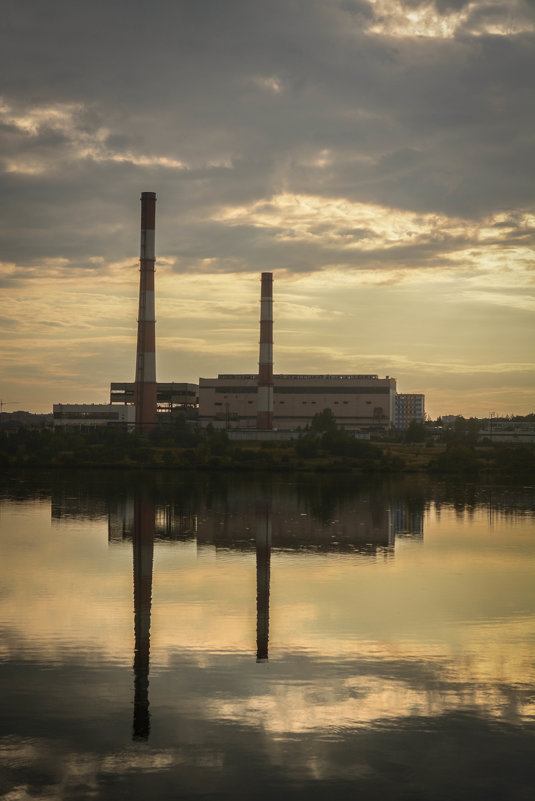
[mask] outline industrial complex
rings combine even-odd
[[[421,422],[425,420],[424,394],[397,394],[395,378],[380,378],[374,374],[273,374],[273,273],[261,273],[260,302],[260,324],[258,374],[221,374],[213,378],[199,378],[199,384],[178,382],[158,383],[156,379],[155,291],[154,285],[156,193],[143,191],[141,199],[140,279],[135,382],[111,382],[109,404],[54,404],[54,425],[84,427],[114,424],[126,425],[141,432],[149,431],[159,419],[170,419],[179,411],[200,424],[254,436],[275,438],[308,427],[317,412],[330,409],[338,425],[355,434],[385,433],[392,428],[405,429],[412,421]]]
[[[273,427],[284,430],[307,427],[316,413],[330,408],[339,425],[350,431],[368,430],[383,431],[393,425],[395,402],[395,380],[388,377],[381,379],[374,375],[274,375],[273,380],[273,391],[272,411]],[[256,411],[257,375],[222,375],[214,378],[201,378],[199,385],[199,420],[202,426],[211,423],[216,427],[231,428],[235,427],[250,428],[256,427]]]

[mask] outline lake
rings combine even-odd
[[[414,477],[375,481],[342,474],[259,476],[162,472],[75,471],[24,472],[6,478],[0,488],[0,543],[2,574],[0,593],[0,798],[9,801],[33,799],[333,799],[478,800],[532,798],[535,760],[535,489],[531,486],[487,486]]]

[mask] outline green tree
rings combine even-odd
[[[431,464],[431,469],[441,472],[456,473],[476,473],[478,470],[478,465],[477,458],[473,449],[465,443],[457,442],[453,442],[448,445],[446,451],[438,456]]]
[[[426,430],[424,424],[415,420],[411,420],[406,430],[405,435],[405,441],[408,443],[420,443],[425,442],[426,438]]]
[[[316,434],[332,433],[337,431],[338,427],[334,416],[330,408],[327,408],[313,416],[310,427],[311,433]]]

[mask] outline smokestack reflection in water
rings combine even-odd
[[[150,631],[153,559],[155,527],[155,509],[153,500],[143,493],[134,500],[133,551],[134,609],[135,652],[134,657],[134,682],[135,692],[134,703],[133,740],[147,740],[150,732],[150,720],[148,691],[149,687]]]
[[[272,525],[271,512],[271,503],[267,501],[257,502],[255,514],[256,520],[256,560],[257,582],[257,662],[266,662],[268,658],[269,620],[270,572],[271,538]]]

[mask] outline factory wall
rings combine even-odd
[[[303,428],[310,424],[315,414],[329,407],[339,425],[350,431],[368,430],[385,431],[393,425],[394,406],[396,386],[395,379],[388,377],[381,379],[373,375],[274,375],[274,402],[273,427],[282,430]],[[233,375],[220,374],[217,378],[199,378],[199,420],[203,427],[211,423],[215,428],[256,428],[257,376],[253,374]]]

